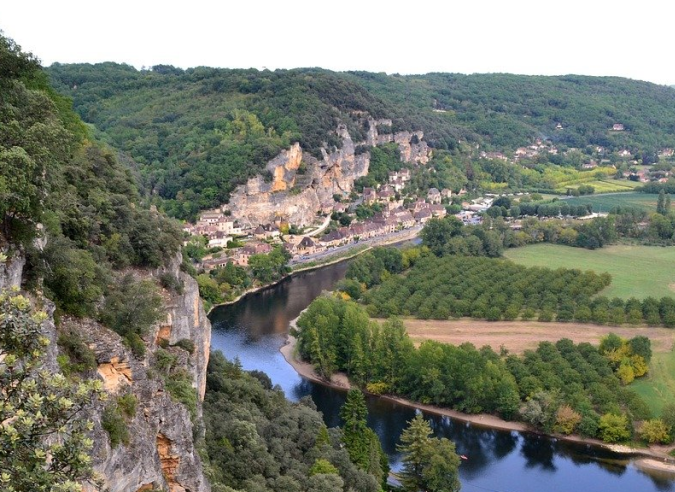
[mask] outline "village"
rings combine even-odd
[[[275,246],[282,246],[290,255],[292,265],[315,259],[320,254],[327,255],[336,250],[366,242],[415,235],[430,218],[444,218],[448,213],[446,208],[453,196],[452,190],[431,188],[423,197],[404,193],[404,189],[412,176],[408,168],[403,170],[389,173],[389,182],[376,188],[364,187],[362,193],[352,192],[349,201],[334,199],[322,204],[314,224],[301,230],[281,218],[269,224],[253,224],[232,215],[227,206],[202,213],[196,224],[185,224],[184,231],[192,236],[204,236],[207,241],[206,246],[211,253],[204,258],[201,266],[207,271],[232,263],[238,266],[248,267],[250,256],[270,253]],[[465,208],[455,215],[465,224],[480,224],[482,219],[478,212],[486,211],[493,199],[483,198],[464,203]],[[375,211],[370,217],[360,220],[355,212],[360,205]],[[458,195],[464,195],[467,191],[461,190]],[[411,234],[405,235],[408,230]]]
[[[198,266],[206,272],[230,263],[246,268],[252,255],[269,254],[277,246],[284,248],[290,258],[289,264],[297,265],[313,261],[364,243],[385,243],[415,236],[430,218],[443,218],[451,211],[463,224],[477,225],[482,223],[483,215],[500,194],[487,193],[471,200],[466,199],[467,190],[461,189],[455,194],[449,189],[430,188],[426,193],[414,193],[409,185],[412,177],[411,169],[403,168],[397,171],[389,171],[386,183],[336,195],[318,206],[313,223],[305,226],[290,223],[286,217],[279,215],[268,223],[252,223],[244,214],[236,215],[228,205],[203,212],[195,224],[185,224],[184,229],[188,236],[201,238],[207,251]],[[670,171],[639,165],[638,158],[626,149],[610,154],[601,145],[585,150],[577,168],[581,171],[592,171],[599,166],[616,170],[616,178],[644,183],[651,181],[665,182],[670,176]],[[528,146],[518,148],[512,153],[482,151],[477,146],[475,157],[480,159],[503,160],[516,164],[535,159],[542,154],[558,156],[559,150],[550,140],[537,139]],[[609,158],[620,158],[631,167],[618,169]],[[672,158],[674,153],[672,149],[661,149],[657,158]],[[609,131],[622,132],[626,130],[623,124],[617,123]],[[567,159],[573,152],[582,153],[572,147],[563,153]],[[512,228],[519,229],[519,220],[508,219]],[[562,130],[562,124],[557,124],[556,131]],[[573,193],[578,191],[574,188],[567,191]]]

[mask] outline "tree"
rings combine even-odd
[[[667,215],[668,211],[666,207],[666,198],[664,189],[661,189],[658,196],[657,205],[657,213],[663,215]]]
[[[666,444],[672,441],[671,435],[671,427],[663,422],[661,419],[653,419],[644,422],[639,430],[640,437],[650,444],[658,443],[662,444]]]
[[[382,449],[380,441],[374,431],[367,427],[367,409],[364,396],[360,390],[350,390],[345,403],[341,409],[340,416],[344,422],[343,429],[343,441],[349,453],[350,460],[360,468],[376,477],[379,483],[385,483],[389,469],[386,455]]]
[[[455,216],[442,219],[432,219],[427,222],[420,234],[424,245],[428,247],[432,252],[438,256],[442,256],[444,252],[446,243],[453,237],[461,234],[462,224]]]
[[[628,421],[626,415],[620,415],[608,413],[600,417],[598,428],[599,437],[604,441],[610,443],[615,443],[627,441],[630,437],[631,433],[628,427]]]
[[[32,311],[29,300],[15,292],[3,292],[0,296],[0,420],[3,424],[0,428],[0,489],[9,492],[61,491],[68,492],[82,490],[78,482],[91,480],[93,472],[89,455],[93,442],[87,436],[93,425],[82,417],[84,410],[103,394],[101,381],[73,383],[61,374],[53,374],[44,367],[44,353],[50,341],[42,334],[41,325],[46,318],[45,313]]]
[[[417,414],[401,435],[401,443],[397,447],[403,454],[403,468],[400,474],[404,490],[411,492],[416,492],[421,490],[431,492],[454,492],[459,491],[460,485],[458,477],[459,457],[456,453],[454,444],[446,438],[431,438],[432,431],[428,422],[424,420],[421,414]]]
[[[553,429],[557,432],[568,435],[574,432],[575,428],[582,421],[582,416],[568,405],[561,405],[556,412],[556,421]]]

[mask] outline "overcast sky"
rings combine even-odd
[[[486,73],[616,75],[663,84],[675,84],[674,36],[675,6],[668,0],[613,1],[599,0],[464,0],[410,0],[405,2],[372,0],[274,0],[185,0],[181,1],[119,0],[112,2],[73,0],[4,1],[0,7],[0,30],[40,58],[44,64],[112,61],[128,63],[137,67],[168,64],[184,68],[198,66],[269,69],[317,66],[338,71],[361,70],[402,74],[435,72]]]

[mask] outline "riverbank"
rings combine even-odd
[[[235,304],[248,295],[255,293],[276,285],[292,277],[297,274],[308,272],[326,267],[352,259],[371,250],[376,247],[390,246],[410,241],[418,237],[420,229],[411,229],[409,234],[398,236],[390,241],[382,241],[367,245],[367,247],[343,256],[340,253],[338,257],[331,259],[330,257],[326,258],[326,262],[320,263],[316,263],[313,261],[307,262],[311,264],[292,271],[273,282],[247,289],[232,300],[212,305],[207,312],[207,317],[216,307],[231,305]],[[356,242],[353,249],[357,249],[360,245]]]
[[[628,446],[608,444],[596,439],[585,438],[577,435],[566,436],[553,434],[548,437],[563,441],[597,447],[628,457],[637,457],[634,461],[635,466],[644,471],[656,471],[670,475],[675,475],[675,459],[668,454],[666,447],[634,448]],[[458,421],[485,428],[536,434],[543,434],[520,422],[507,421],[495,416],[486,414],[468,414],[445,408],[418,403],[402,398],[382,394],[379,398],[436,415],[446,416]],[[319,376],[311,364],[299,360],[296,349],[297,341],[290,333],[285,344],[280,349],[281,354],[300,376],[311,381],[340,390],[348,390],[351,386],[349,380],[345,374],[332,375],[330,382]],[[302,313],[298,317],[290,322],[290,326],[297,329],[297,320]]]

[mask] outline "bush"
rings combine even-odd
[[[119,409],[126,417],[131,418],[135,416],[137,405],[137,399],[134,394],[128,392],[128,394],[121,396],[117,398],[117,404]]]
[[[144,342],[138,334],[134,333],[131,333],[124,337],[124,342],[130,349],[135,357],[140,358],[144,357],[146,352],[146,347]]]
[[[150,281],[135,281],[131,275],[126,275],[110,291],[99,314],[99,321],[126,338],[131,333],[138,335],[146,333],[149,328],[161,318],[162,299],[157,292],[156,286]]]
[[[195,349],[195,345],[193,341],[189,339],[182,339],[178,341],[173,345],[173,346],[181,348],[186,351],[190,354],[192,355],[194,353]]]
[[[639,431],[640,437],[649,444],[656,444],[654,443],[666,444],[672,442],[672,439],[670,435],[671,430],[670,426],[666,425],[661,419],[653,419],[644,422]]]
[[[163,288],[173,291],[179,294],[184,294],[184,285],[182,281],[175,275],[169,272],[165,272],[160,275],[159,279],[161,284]]]
[[[110,403],[105,409],[102,416],[101,425],[108,435],[110,440],[111,447],[114,448],[121,444],[128,445],[130,437],[127,424],[121,413],[117,403]]]
[[[96,369],[97,365],[95,354],[84,342],[79,334],[74,332],[69,331],[59,335],[57,343],[63,353],[58,359],[60,368],[64,375],[68,376],[74,373],[81,373]]]
[[[183,370],[178,370],[165,379],[166,388],[170,395],[177,401],[185,406],[189,411],[192,421],[196,423],[198,398],[196,390],[192,386],[191,378],[187,372]]]
[[[373,382],[366,385],[366,391],[370,393],[375,395],[379,395],[387,393],[390,389],[388,384],[384,382]]]
[[[598,433],[600,438],[607,443],[613,443],[624,442],[631,438],[631,433],[628,427],[628,421],[626,416],[608,413],[599,418]]]

